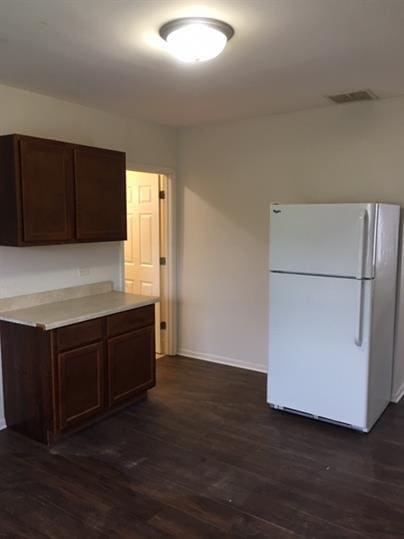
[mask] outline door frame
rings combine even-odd
[[[167,355],[177,355],[177,307],[176,272],[176,183],[175,179],[176,175],[175,170],[167,167],[145,165],[128,162],[126,164],[126,170],[164,175],[167,177],[167,192],[166,201],[167,207],[165,228],[167,236],[167,260],[166,264],[167,286]],[[125,275],[124,250],[124,243],[122,240],[120,250],[120,280],[119,287],[121,291],[124,291]]]

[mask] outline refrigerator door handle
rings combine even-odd
[[[360,216],[359,221],[359,251],[357,272],[356,279],[362,279],[364,276],[365,267],[367,251],[367,244],[368,222],[368,213],[365,209]]]
[[[363,338],[363,312],[364,280],[358,280],[357,283],[358,290],[357,303],[357,311],[355,319],[355,338],[354,336],[355,345],[359,347],[362,346]]]

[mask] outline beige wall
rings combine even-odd
[[[162,167],[175,167],[176,159],[176,130],[147,123],[122,118],[41,95],[0,85],[0,134],[19,133],[63,140],[126,151],[128,168],[138,165],[146,165]],[[44,247],[20,248],[0,247],[0,297],[16,295],[104,280],[111,280],[119,287],[121,283],[121,242],[109,242],[107,243]],[[3,422],[1,371],[0,373],[0,428]],[[85,267],[91,269],[89,275],[82,277],[78,275],[78,267]]]
[[[176,133],[174,129],[132,119],[116,116],[100,111],[42,95],[18,89],[0,85],[0,134],[17,133],[63,140],[84,144],[126,151],[128,168],[132,165],[157,165],[163,167],[175,167],[176,161]]]
[[[179,139],[179,198],[178,202],[179,220],[179,345],[182,353],[262,370],[266,370],[268,299],[268,227],[270,202],[335,202],[380,201],[404,204],[404,98],[368,103],[338,106],[224,124],[182,130]]]

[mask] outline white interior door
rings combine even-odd
[[[303,204],[299,205],[271,205],[270,241],[270,270],[301,273],[369,278],[373,277],[373,256],[376,204]]]
[[[160,241],[159,236],[160,232],[159,217],[159,178],[157,174],[127,171],[127,221],[128,237],[124,248],[125,270],[125,291],[130,293],[153,296],[160,296]],[[160,354],[160,306],[156,303],[156,351]]]
[[[369,344],[372,280],[359,281],[354,279],[307,276],[284,274],[270,274],[270,313],[268,387],[268,402],[273,404],[366,429],[369,356]],[[359,286],[362,286],[362,309],[360,309]]]

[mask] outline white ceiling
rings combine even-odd
[[[117,113],[173,125],[189,125],[328,105],[323,95],[367,88],[383,98],[404,94],[404,0],[198,0],[194,2],[174,0],[0,0],[0,82],[50,95]],[[234,26],[236,33],[222,54],[210,62],[192,65],[181,64],[168,55],[158,34],[159,26],[170,19],[191,15],[210,16],[225,20]]]

